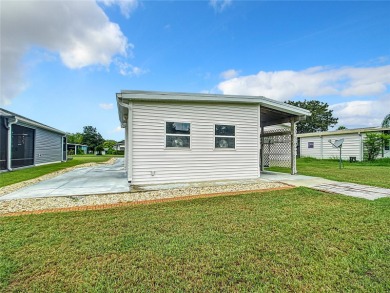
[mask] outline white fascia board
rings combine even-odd
[[[265,107],[280,111],[299,116],[309,116],[312,114],[307,110],[260,96],[223,95],[211,94],[189,93],[157,92],[143,91],[136,91],[122,90],[120,94],[116,94],[121,100],[142,101],[157,101],[161,102],[165,101],[178,102],[199,102],[222,103],[254,104],[259,104]]]
[[[123,106],[122,103],[124,103],[123,100],[122,95],[121,93],[117,93],[116,96],[117,103],[118,113],[119,120],[121,124],[121,128],[125,128],[127,124],[127,120],[125,118],[125,114],[128,114],[128,108]]]

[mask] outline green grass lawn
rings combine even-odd
[[[331,180],[349,182],[387,188],[390,188],[390,159],[382,159],[372,162],[360,162],[352,163],[344,161],[344,169],[339,169],[338,160],[320,160],[312,158],[301,158],[297,160],[298,174],[305,175],[322,177]],[[289,168],[271,167],[266,170],[288,173],[291,172]]]
[[[17,170],[10,172],[4,172],[0,173],[0,187],[9,185],[31,179],[39,177],[43,175],[78,165],[91,162],[104,162],[110,159],[113,156],[107,156],[85,155],[80,155],[78,156],[74,156],[72,160],[66,162],[50,164]]]
[[[390,198],[371,201],[349,197],[327,194],[304,188],[296,188],[291,190],[174,202],[97,211],[47,214],[0,218],[0,291],[9,292],[110,292],[161,291],[170,292],[191,291],[195,292],[226,291],[331,291],[390,292]]]

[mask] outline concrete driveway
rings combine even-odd
[[[58,176],[18,190],[0,197],[0,201],[6,200],[28,198],[52,197],[59,196],[70,196],[94,194],[102,194],[111,193],[128,192],[130,189],[126,176],[124,168],[124,158],[118,158],[113,165],[106,164],[98,165],[91,167],[84,167],[76,169]]]

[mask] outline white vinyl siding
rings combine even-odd
[[[251,179],[258,178],[258,156],[259,152],[258,139],[258,105],[227,104],[171,103],[145,102],[133,102],[132,128],[133,132],[132,184],[170,183],[175,182],[189,182],[226,179]],[[168,120],[169,122],[182,121],[191,123],[191,148],[165,148],[165,124]],[[215,124],[220,124],[221,120],[228,125],[235,125],[236,149],[228,152],[221,152],[214,148],[215,141],[214,130]]]
[[[310,157],[317,158],[321,159],[321,138],[319,137],[302,137],[304,138],[300,138],[300,156],[303,157]],[[309,148],[309,142],[313,143],[314,144],[313,148]]]
[[[342,160],[349,160],[350,157],[356,157],[357,161],[362,161],[361,150],[361,139],[360,135],[356,133],[357,134],[345,134],[320,136],[306,137],[300,137],[300,145],[301,157],[311,157],[321,159],[330,159],[339,158],[339,149],[333,147],[329,141],[330,140],[333,142],[340,139],[344,138],[344,142],[342,146]],[[308,142],[314,142],[314,148],[308,148]],[[364,139],[364,133],[362,138]]]

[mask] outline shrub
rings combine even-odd
[[[365,159],[369,161],[374,161],[383,149],[384,146],[386,141],[390,139],[390,136],[385,134],[379,133],[367,133],[365,138],[364,141],[364,145]]]

